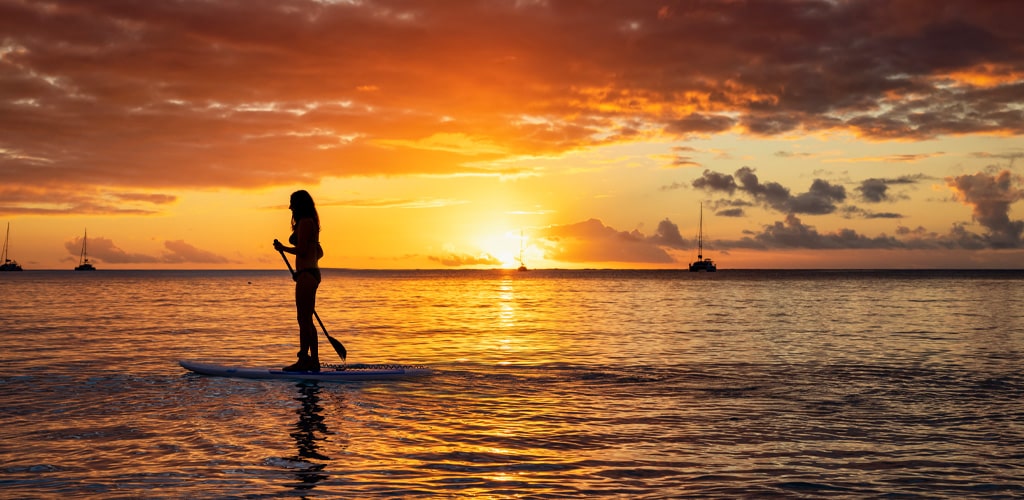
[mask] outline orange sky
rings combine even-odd
[[[295,189],[309,189],[321,208],[326,267],[381,268],[514,267],[521,248],[529,267],[681,268],[694,258],[699,206],[704,204],[705,252],[724,268],[1024,267],[1021,158],[1024,152],[1024,42],[1019,29],[1024,3],[1012,1],[628,1],[480,0],[443,2],[340,0],[128,2],[0,0],[0,223],[11,223],[10,255],[27,269],[69,269],[78,263],[83,232],[88,228],[90,259],[100,268],[281,268],[270,241],[288,237],[287,195]]]

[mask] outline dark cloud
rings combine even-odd
[[[669,122],[666,127],[666,132],[677,134],[687,134],[691,133],[706,134],[718,133],[727,131],[735,125],[735,119],[726,116],[694,113]]]
[[[766,114],[753,113],[746,116],[743,121],[744,127],[751,133],[755,135],[770,136],[786,133],[798,128],[803,124],[803,120],[801,116],[795,114],[787,116],[772,113]]]
[[[722,174],[709,170],[705,170],[700,178],[694,180],[691,185],[695,188],[711,191],[718,191],[725,192],[731,195],[735,192],[738,187],[735,180],[732,175]]]
[[[1024,192],[1021,187],[1022,180],[1006,169],[995,174],[979,173],[946,178],[947,186],[953,190],[959,200],[965,204],[972,207],[974,219],[989,231],[986,236],[990,245],[995,248],[1021,248],[1021,237],[1024,232],[1024,220],[1011,220],[1009,216],[1010,205],[1022,199]]]
[[[889,187],[896,185],[913,185],[927,178],[919,174],[915,175],[902,176],[897,178],[871,178],[861,181],[860,187],[856,188],[860,193],[862,200],[867,202],[876,203],[894,200],[893,196],[889,194]]]
[[[890,212],[876,212],[860,208],[860,207],[850,205],[841,208],[840,212],[844,218],[848,219],[856,217],[867,219],[895,219],[901,218],[905,217],[901,214]]]
[[[793,197],[789,203],[791,213],[814,214],[826,214],[833,213],[837,208],[836,204],[845,200],[846,196],[845,188],[843,186],[833,185],[824,180],[818,179],[813,181],[809,191]]]
[[[745,208],[755,206],[754,203],[739,199],[718,199],[706,205],[713,209],[716,216],[729,217],[742,217],[746,216]]]
[[[848,249],[883,249],[904,248],[903,244],[895,238],[887,236],[868,237],[850,229],[842,229],[829,233],[820,233],[812,226],[805,225],[796,215],[789,214],[784,222],[776,222],[771,225],[765,226],[762,232],[734,243],[738,247],[742,247],[762,249],[814,249],[825,250]]]
[[[732,194],[738,190],[747,194],[756,200],[774,209],[785,213],[828,214],[836,211],[837,205],[845,200],[846,196],[845,188],[820,179],[814,180],[808,192],[796,195],[792,195],[789,189],[776,182],[762,183],[752,168],[743,167],[736,171],[735,176],[706,170],[701,177],[692,182],[693,187],[710,191],[717,191]]]
[[[889,184],[883,179],[872,178],[862,181],[861,185],[858,189],[861,193],[863,200],[870,202],[880,202],[888,199],[887,194]]]
[[[1021,248],[1020,232],[1024,227],[1024,220],[1010,223],[1009,234],[991,231],[983,236],[972,232],[963,224],[954,224],[946,234],[929,231],[920,226],[916,228],[898,227],[894,236],[883,234],[875,236],[864,235],[852,229],[843,228],[828,232],[820,232],[813,226],[806,224],[795,215],[789,214],[786,219],[763,227],[761,231],[745,231],[746,236],[737,241],[718,241],[715,246],[723,250],[738,248],[762,250],[788,249],[839,250],[845,249],[864,250],[872,249],[931,250],[963,250],[972,251],[995,249]],[[884,218],[899,218],[899,214],[874,214]]]
[[[728,209],[716,211],[714,215],[725,217],[742,217],[746,214],[742,208],[731,208],[733,209]]]
[[[748,167],[743,167],[736,171],[735,175],[741,190],[752,196],[756,199],[763,202],[777,210],[784,211],[788,210],[787,205],[791,198],[789,189],[776,182],[768,182],[762,184],[752,168]]]
[[[898,219],[904,217],[902,214],[890,212],[868,212],[864,214],[864,218],[871,219]]]

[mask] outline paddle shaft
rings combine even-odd
[[[347,356],[347,352],[342,343],[331,337],[319,316],[314,308],[313,314],[321,329],[344,362]],[[295,278],[295,273],[290,262],[285,255],[284,250],[279,250],[279,252],[285,262],[288,269],[294,280]],[[275,240],[276,243],[279,240]]]

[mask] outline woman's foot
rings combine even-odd
[[[297,372],[312,371],[319,371],[319,362],[316,363],[316,370],[311,370],[312,366],[312,361],[308,354],[303,353],[299,353],[297,362],[284,368],[283,371]]]
[[[320,372],[320,364],[318,358],[308,357],[307,356],[306,360],[306,367],[305,371],[313,372],[315,373]]]

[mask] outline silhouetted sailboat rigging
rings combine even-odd
[[[95,271],[96,269],[89,261],[87,254],[87,229],[83,238],[82,249],[80,255],[80,262],[78,266],[73,270],[78,271]]]
[[[0,265],[0,271],[6,272],[7,271],[23,271],[22,267],[15,261],[9,258],[8,247],[10,225],[8,222],[2,253],[0,256],[0,261],[3,261]]]
[[[704,258],[702,253],[703,243],[703,211],[701,203],[699,230],[698,235],[698,256],[697,260],[689,265],[689,272],[698,272],[702,271],[709,272],[716,272],[716,266],[710,258]]]
[[[528,271],[528,269],[525,265],[523,258],[523,234],[521,230],[520,243],[520,251],[518,260],[519,260],[520,265],[517,270],[521,272]]]

